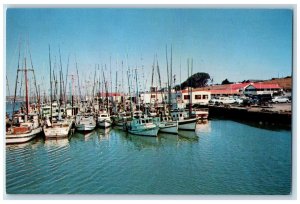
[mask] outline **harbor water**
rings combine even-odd
[[[292,135],[290,130],[267,128],[262,128],[229,120],[222,120],[212,119],[197,125],[196,132],[180,132],[180,136],[160,133],[158,137],[147,137],[132,135],[116,128],[106,129],[97,129],[88,134],[76,133],[64,140],[45,140],[41,136],[27,143],[18,145],[6,145],[6,193],[11,194],[183,194],[208,195],[223,194],[238,195],[242,194],[249,195],[285,195],[291,193],[291,169],[292,165],[291,148]]]

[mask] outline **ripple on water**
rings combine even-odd
[[[172,135],[159,134],[158,138],[150,138],[131,135],[119,130],[112,129],[107,134],[101,130],[97,130],[88,135],[75,133],[70,140],[58,141],[50,141],[38,140],[22,146],[6,146],[6,185],[8,193],[66,193],[89,194],[178,194],[286,194],[290,191],[291,179],[290,171],[291,166],[290,151],[291,144],[290,139],[291,131],[277,131],[265,130],[230,121],[213,120],[202,126],[197,125],[196,138],[188,138]]]

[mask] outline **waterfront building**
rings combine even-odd
[[[273,94],[280,94],[278,93],[282,92],[282,88],[277,84],[273,84],[257,83],[251,83],[245,88],[244,93],[246,95],[256,95],[269,94],[273,96]]]
[[[187,89],[183,90],[182,89],[182,94],[181,98],[184,103],[188,104],[190,100],[190,95],[192,96],[192,100],[191,100],[193,104],[207,105],[209,101],[211,98],[211,92],[209,91],[204,91],[196,89],[193,89],[191,94],[189,93]]]

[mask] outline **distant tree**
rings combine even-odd
[[[183,89],[189,86],[195,88],[203,87],[207,86],[207,84],[210,78],[210,76],[208,73],[200,72],[199,72],[194,74],[181,84],[181,89]]]
[[[244,80],[240,83],[250,83],[250,80]]]
[[[232,84],[232,82],[231,82],[226,78],[227,79],[223,80],[221,84],[223,85],[226,84]]]

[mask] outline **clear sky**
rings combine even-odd
[[[214,79],[214,83],[220,83],[226,78],[235,82],[247,79],[269,79],[273,77],[284,77],[292,74],[292,21],[293,15],[292,10],[284,9],[135,9],[56,9],[8,9],[6,15],[6,72],[8,79],[11,93],[13,92],[18,61],[18,46],[21,41],[21,56],[25,56],[26,50],[24,44],[28,40],[38,84],[41,84],[41,89],[49,89],[49,72],[48,45],[51,45],[52,65],[59,62],[58,50],[60,46],[64,74],[66,72],[67,60],[70,55],[69,74],[75,74],[75,55],[77,60],[81,80],[93,80],[95,64],[108,65],[105,74],[109,77],[109,65],[111,56],[113,84],[115,81],[115,71],[118,70],[118,81],[121,82],[121,61],[124,60],[124,82],[128,82],[125,74],[127,63],[126,54],[128,54],[128,66],[132,68],[138,66],[140,83],[150,85],[151,77],[151,72],[154,55],[157,54],[158,61],[163,81],[166,82],[166,45],[168,45],[168,53],[170,57],[170,46],[173,45],[173,72],[176,76],[176,84],[180,79],[180,61],[181,63],[181,82],[187,78],[187,58],[193,58],[194,65],[193,72],[207,72]]]

